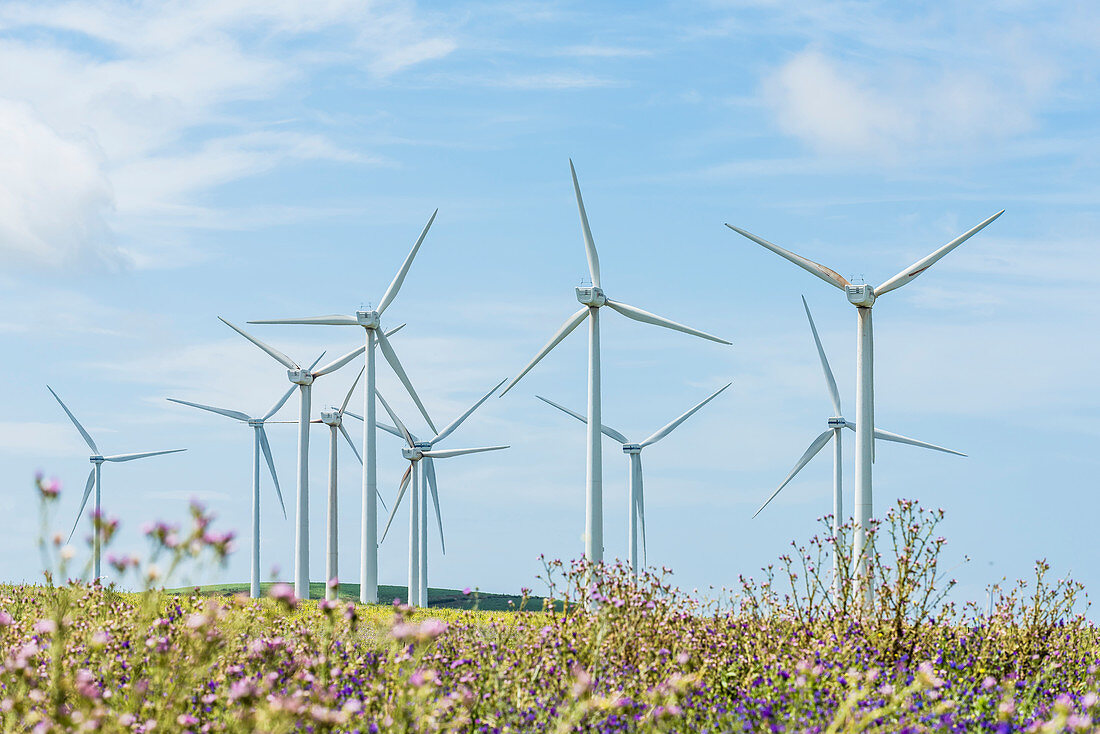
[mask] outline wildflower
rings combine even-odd
[[[8,613],[4,611],[0,610],[0,627],[7,627],[12,625],[14,620],[12,616]]]
[[[33,626],[34,631],[39,634],[51,634],[56,631],[57,625],[55,621],[51,619],[40,619]]]
[[[297,605],[298,601],[291,586],[283,583],[273,585],[269,592],[269,597],[290,609],[294,609]]]
[[[56,499],[60,493],[61,487],[61,483],[55,478],[51,478],[46,481],[40,473],[36,477],[36,483],[42,498],[48,501]]]

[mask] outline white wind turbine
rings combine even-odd
[[[93,466],[89,474],[77,518],[67,540],[71,540],[94,486],[95,493],[93,511],[95,517],[101,517],[101,467],[104,462],[124,462],[154,456],[181,452],[187,449],[178,449],[104,456],[97,447],[93,439],[55,392],[47,384],[47,388],[60,405],[93,453],[89,459]],[[99,579],[101,575],[100,535],[98,530],[93,530],[93,579]]]
[[[403,384],[431,428],[435,427],[380,325],[381,316],[397,295],[416,255],[438,212],[438,208],[431,216],[397,274],[382,297],[376,309],[357,310],[354,315],[332,315],[298,318],[249,321],[255,324],[289,324],[359,326],[365,329],[365,370],[364,409],[365,423],[363,439],[362,518],[360,583],[360,602],[375,604],[378,600],[378,542],[377,537],[378,513],[375,498],[377,493],[376,406],[376,364],[374,347],[377,343],[384,357]]]
[[[424,488],[430,488],[439,527],[441,546],[444,541],[433,460],[477,453],[506,449],[508,445],[460,449],[433,449],[433,444],[443,440],[498,388],[499,384],[431,440],[426,442],[419,442],[407,429],[380,393],[376,396],[395,423],[396,431],[380,423],[379,427],[405,439],[407,446],[402,449],[402,456],[411,463],[401,479],[399,491],[382,536],[384,539],[411,481],[409,555],[407,603],[412,606],[427,607],[427,512],[426,507],[427,493]]]
[[[606,306],[628,318],[682,332],[720,343],[729,345],[730,342],[626,304],[607,298],[601,287],[599,262],[574,167],[570,160],[570,167],[582,228],[592,286],[576,287],[576,299],[584,306],[566,321],[536,356],[503,390],[501,398],[550,351],[587,318],[589,322],[586,488],[585,557],[589,562],[601,562],[603,558],[602,459],[599,428],[602,424],[601,401],[600,329],[599,315],[601,306]]]
[[[638,562],[638,547],[640,542],[644,565],[646,552],[643,483],[641,460],[641,453],[643,449],[659,441],[668,435],[676,428],[732,384],[728,383],[641,442],[632,442],[621,433],[605,424],[601,427],[603,433],[622,444],[623,453],[629,457],[628,534],[628,556],[631,569],[636,575],[640,569]],[[585,416],[536,394],[537,398],[586,424],[587,420]]]
[[[242,412],[173,398],[167,398],[172,402],[223,415],[245,423],[254,430],[252,511],[252,546],[250,584],[250,598],[260,598],[259,537],[260,529],[260,519],[259,506],[260,500],[261,452],[265,460],[270,472],[284,517],[286,518],[285,504],[277,476],[270,446],[264,425],[282,408],[296,388],[292,387],[261,417],[252,417]],[[315,362],[313,366],[323,357],[323,353]]]
[[[742,229],[726,224],[732,230],[770,250],[828,283],[844,291],[849,302],[857,308],[856,431],[856,463],[855,467],[856,527],[853,539],[853,555],[856,563],[855,572],[860,579],[865,576],[867,561],[862,552],[866,542],[866,534],[872,515],[872,476],[874,416],[873,379],[873,335],[871,309],[877,298],[910,282],[951,251],[998,218],[1005,210],[1001,210],[966,232],[876,287],[865,284],[853,284],[833,270],[787,250]],[[864,591],[867,602],[871,601],[872,587],[867,583]]]
[[[364,347],[359,347],[333,362],[317,370],[302,367],[281,352],[252,336],[220,316],[221,321],[244,337],[287,368],[288,380],[299,387],[300,401],[300,411],[298,423],[298,468],[296,502],[295,563],[294,594],[300,598],[309,599],[308,455],[311,402],[311,386],[316,379],[339,369],[363,352]]]
[[[338,486],[337,482],[338,464],[338,435],[342,435],[361,465],[362,458],[343,424],[343,418],[347,411],[347,406],[364,371],[361,369],[348,391],[340,408],[330,407],[321,411],[321,418],[310,421],[315,424],[322,423],[328,426],[330,430],[329,473],[329,487],[326,520],[326,599],[335,600],[338,595],[338,588],[329,585],[334,579],[338,580]]]
[[[828,418],[826,430],[816,437],[779,486],[754,514],[754,519],[780,492],[821,450],[831,439],[834,443],[833,537],[840,539],[840,527],[843,522],[842,477],[842,429],[858,430],[856,423],[846,420],[843,416],[840,397],[834,376],[827,359],[808,305],[803,297],[803,303],[825,377],[827,390],[834,409],[834,415]],[[875,439],[907,444],[961,456],[967,454],[876,428],[873,432]],[[833,566],[834,592],[839,578],[838,558],[834,547]]]

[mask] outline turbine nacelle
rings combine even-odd
[[[844,287],[845,293],[850,303],[858,307],[868,308],[872,307],[876,299],[876,295],[874,289],[871,285],[865,284],[855,285],[849,284]]]
[[[830,417],[827,422],[830,429],[838,429],[846,427],[848,424],[846,420],[842,417]]]
[[[265,423],[265,419],[261,418],[250,418],[246,423],[251,427],[262,427]]]
[[[105,462],[105,458],[101,455],[93,455],[88,458],[91,463],[99,465]]]
[[[293,383],[302,386],[310,386],[314,381],[314,375],[310,369],[296,368],[298,369],[288,369],[287,372],[288,379]]]
[[[642,446],[640,444],[632,443],[624,444],[622,446],[623,453],[629,455],[633,455],[640,454],[642,450]]]
[[[380,314],[374,310],[357,310],[355,316],[358,324],[365,328],[372,329],[378,328],[380,324]]]
[[[597,308],[605,305],[607,299],[602,289],[597,286],[580,286],[575,289],[577,300],[582,304],[592,308]]]
[[[415,462],[421,460],[423,457],[423,449],[415,447],[404,447],[401,449],[402,453],[402,457],[407,460]]]
[[[336,408],[329,408],[321,411],[320,416],[323,423],[332,426],[340,426],[342,423],[342,418],[341,411]]]

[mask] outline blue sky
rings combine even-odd
[[[1040,556],[1097,589],[1100,573],[1090,562],[1099,503],[1097,476],[1098,167],[1100,12],[1091,3],[945,3],[919,8],[888,3],[452,3],[224,1],[5,3],[0,10],[0,253],[0,329],[10,370],[0,429],[1,512],[17,521],[0,538],[0,579],[36,579],[34,471],[58,476],[66,486],[54,527],[68,532],[87,471],[86,449],[44,387],[49,381],[109,453],[187,446],[188,453],[105,468],[104,509],[124,523],[118,549],[139,549],[143,521],[184,517],[189,496],[205,500],[226,524],[247,534],[252,440],[246,427],[165,402],[168,396],[261,412],[285,389],[282,369],[218,322],[351,311],[380,297],[433,209],[441,211],[387,319],[410,324],[393,342],[436,421],[445,423],[499,380],[514,375],[577,306],[572,291],[587,271],[567,163],[576,161],[609,295],[734,341],[728,348],[605,315],[604,420],[628,435],[648,434],[730,379],[734,386],[645,456],[649,562],[672,567],[685,589],[730,586],[808,535],[830,507],[831,461],[820,455],[760,518],[749,519],[832,413],[798,295],[808,297],[850,416],[853,412],[855,314],[834,290],[721,226],[733,222],[853,277],[876,284],[1003,207],[1003,218],[876,308],[876,418],[881,427],[967,451],[968,459],[882,445],[875,468],[877,511],[906,496],[947,510],[948,553],[963,597],[978,598],[989,579],[1024,576]],[[575,333],[504,399],[490,401],[451,440],[454,446],[511,443],[510,451],[450,460],[439,469],[449,552],[441,559],[433,536],[431,585],[507,590],[533,585],[539,554],[570,559],[582,552],[584,429],[534,399],[535,392],[583,410],[585,337]],[[256,333],[292,355],[339,354],[358,345],[359,329],[256,326]],[[607,554],[625,553],[626,460],[611,441],[604,445]],[[342,576],[353,579],[358,563],[358,465],[343,465]],[[262,568],[291,569],[292,530],[266,494]],[[324,433],[314,433],[313,577],[322,577]],[[382,582],[405,579],[404,525],[381,548]],[[293,494],[294,429],[271,428],[283,488]],[[403,469],[398,445],[381,437],[380,481],[389,500]],[[316,402],[337,401],[355,375],[350,368],[318,383]],[[418,428],[411,404],[385,369],[379,385]],[[245,580],[246,552],[200,580]],[[851,504],[851,440],[848,444],[846,501]]]

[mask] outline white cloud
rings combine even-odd
[[[261,173],[293,160],[322,160],[375,165],[377,158],[343,150],[307,122],[292,120],[295,129],[273,131],[262,115],[241,116],[241,103],[261,104],[280,97],[319,68],[341,65],[378,79],[452,52],[455,42],[432,33],[417,7],[407,2],[364,3],[340,0],[303,3],[286,0],[210,0],[196,3],[115,2],[7,3],[0,7],[0,66],[18,71],[0,77],[0,142],[10,153],[0,165],[3,222],[0,226],[0,252],[41,265],[58,266],[99,259],[150,265],[172,256],[138,244],[121,247],[114,243],[133,233],[133,218],[174,216],[193,207],[196,195],[224,183]]]

